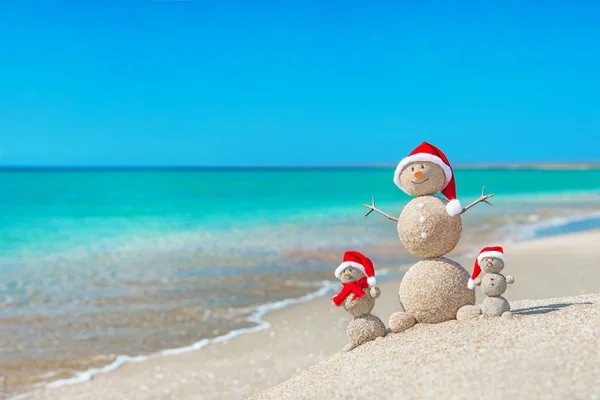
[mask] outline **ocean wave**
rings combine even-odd
[[[223,335],[208,339],[204,338],[188,346],[177,348],[162,350],[153,354],[136,356],[122,355],[117,356],[113,362],[101,368],[93,368],[82,372],[78,372],[74,377],[53,381],[44,385],[43,388],[50,389],[85,382],[91,380],[95,375],[111,372],[129,363],[139,363],[154,358],[169,355],[174,355],[199,350],[210,344],[226,342],[240,335],[256,332],[267,329],[272,325],[263,319],[267,313],[296,304],[306,302],[333,292],[340,282],[332,281],[322,281],[319,289],[300,297],[281,300],[256,306],[254,308],[255,311],[247,318],[247,321],[255,324],[254,326],[237,329],[230,331]],[[39,393],[40,389],[38,390],[21,394],[11,398],[10,400],[22,400]],[[378,275],[385,275],[389,272],[385,270],[378,271]]]
[[[540,202],[545,203],[568,201],[572,202],[573,200],[581,201],[587,201],[592,200],[597,202],[600,198],[600,189],[581,190],[573,189],[574,190],[548,191],[537,191],[517,193],[506,193],[493,200],[499,203],[511,203],[523,201],[535,201],[538,205]]]
[[[263,319],[268,313],[293,305],[309,301],[326,295],[335,291],[339,285],[339,281],[335,280],[319,282],[319,289],[300,297],[280,300],[252,307],[254,311],[248,316],[247,321],[256,325],[232,330],[222,335],[210,339],[206,338],[201,339],[188,346],[162,350],[152,354],[135,356],[125,355],[118,355],[114,361],[100,368],[94,368],[79,372],[73,377],[54,381],[44,384],[42,388],[49,389],[90,381],[97,375],[114,371],[126,364],[143,362],[153,358],[171,355],[176,355],[199,350],[211,344],[227,342],[241,335],[268,329],[272,325]],[[381,282],[393,278],[403,273],[393,273],[387,268],[383,268],[377,271],[377,278],[382,277]],[[21,394],[9,400],[22,400],[39,393],[40,389]],[[289,281],[289,283],[300,283],[306,286],[306,282]],[[315,286],[314,282],[309,285]]]
[[[527,222],[510,221],[496,229],[496,235],[501,245],[526,241],[547,236],[568,233],[566,228],[574,224],[589,223],[585,226],[580,226],[577,228],[569,231],[580,231],[600,227],[600,211],[596,210],[588,212],[582,212],[574,214],[553,216],[545,218],[537,214],[531,214],[523,220]],[[474,250],[466,253],[466,255],[475,257],[478,253]],[[544,232],[552,230],[549,235]]]

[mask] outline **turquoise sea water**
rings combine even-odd
[[[0,376],[48,373],[55,358],[86,359],[108,354],[140,354],[189,344],[203,337],[210,337],[244,325],[253,306],[317,291],[339,263],[344,249],[366,250],[377,266],[390,267],[412,260],[399,244],[394,224],[375,214],[365,218],[363,205],[375,197],[379,207],[396,216],[410,198],[393,185],[393,168],[356,168],[352,169],[301,169],[154,171],[0,171],[0,321],[0,354],[12,363],[0,363]],[[479,197],[483,185],[488,193],[494,193],[493,208],[481,203],[464,215],[463,251],[477,251],[475,238],[508,241],[533,237],[538,232],[561,233],[561,227],[571,220],[596,221],[600,205],[600,170],[525,170],[467,169],[456,171],[457,193],[464,206]]]
[[[392,185],[390,169],[343,169],[180,171],[0,172],[0,204],[3,220],[0,226],[0,256],[42,254],[83,246],[94,246],[99,242],[106,243],[166,236],[176,233],[204,232],[225,233],[231,229],[250,228],[266,224],[317,222],[362,215],[361,205],[375,196],[379,204],[398,212],[409,197]],[[458,170],[458,195],[465,204],[479,195],[482,185],[487,185],[487,191],[497,193],[494,202],[507,203],[524,200],[548,201],[540,197],[585,192],[591,194],[600,194],[600,170],[571,171],[524,170]]]

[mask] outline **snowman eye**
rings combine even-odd
[[[424,169],[426,167],[423,165],[421,165],[421,169]]]
[[[414,167],[411,167],[411,171],[415,172],[414,171]]]

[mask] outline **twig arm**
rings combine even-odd
[[[367,216],[374,211],[382,215],[388,219],[393,221],[398,222],[398,219],[393,217],[378,209],[375,204],[375,200],[373,196],[372,199],[372,205],[364,204],[362,205],[365,207],[370,209],[370,211],[364,216],[366,217]]]
[[[479,203],[483,202],[489,204],[487,205],[492,205],[491,203],[486,200],[494,196],[494,194],[485,195],[485,187],[483,187],[482,192],[480,198],[463,208],[463,209],[460,214],[462,214],[466,212],[466,211],[474,206]]]

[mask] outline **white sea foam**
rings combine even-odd
[[[121,355],[117,356],[113,362],[101,368],[94,368],[78,373],[74,377],[70,378],[57,380],[44,385],[48,389],[85,382],[91,380],[96,375],[113,371],[128,363],[137,363],[161,356],[174,355],[198,350],[203,348],[210,344],[226,342],[240,335],[267,329],[270,327],[270,323],[262,319],[265,315],[272,311],[284,308],[291,305],[308,301],[323,296],[332,291],[338,286],[338,282],[332,281],[322,281],[320,289],[297,298],[286,299],[265,304],[255,307],[255,311],[248,317],[248,321],[257,325],[233,330],[223,335],[208,339],[204,338],[188,346],[177,348],[167,349],[148,355],[135,356]],[[31,392],[24,393],[10,399],[11,400],[23,400],[39,392],[39,390]],[[377,272],[381,275],[385,275],[387,272],[385,269]]]
[[[573,223],[583,222],[589,220],[594,220],[600,218],[600,211],[594,211],[596,212],[582,213],[566,216],[557,216],[543,220],[539,215],[535,214],[529,215],[527,218],[528,223],[521,223],[513,221],[509,222],[498,229],[497,232],[502,238],[495,243],[499,245],[504,245],[536,239],[543,230],[551,228],[558,228],[567,226]],[[476,258],[480,250],[478,247],[465,252],[464,255],[469,258]]]
[[[38,391],[34,391],[36,392],[30,392],[21,394],[11,398],[8,400],[20,400],[25,399],[38,393]]]
[[[594,211],[592,212],[573,214],[566,216],[557,216],[545,219],[536,214],[529,215],[525,222],[510,221],[496,230],[498,236],[502,237],[498,244],[504,245],[531,240],[541,236],[544,230],[548,229],[566,227],[571,224],[576,223],[595,220],[600,218],[600,211]],[[476,256],[478,248],[466,253],[467,256]],[[560,232],[556,232],[552,235],[560,234]]]
[[[600,189],[581,190],[575,189],[556,192],[541,192],[537,191],[517,193],[505,193],[498,199],[494,199],[497,204],[520,202],[535,202],[536,204],[558,202],[572,202],[573,200],[584,201],[588,200],[597,201],[600,195]]]
[[[600,212],[596,211],[597,212],[586,213],[582,214],[582,213],[566,216],[556,216],[542,221],[536,220],[537,222],[529,224],[515,224],[517,236],[512,239],[516,241],[522,241],[534,239],[539,235],[539,233],[546,229],[563,227],[573,223],[583,222],[588,220],[592,220],[600,218]]]

